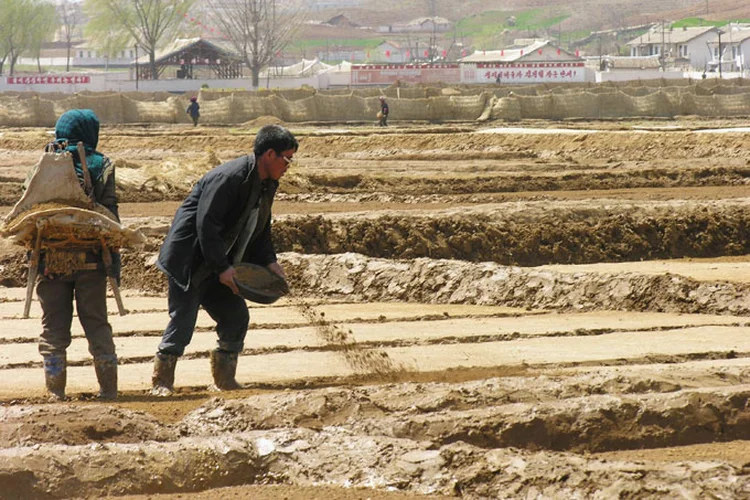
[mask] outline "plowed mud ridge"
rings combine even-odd
[[[684,120],[545,122],[434,125],[394,123],[392,127],[293,125],[301,146],[274,203],[274,236],[293,293],[268,307],[249,303],[251,324],[236,376],[246,388],[228,393],[210,393],[209,354],[216,342],[212,318],[201,312],[193,341],[177,365],[176,395],[165,399],[149,395],[152,359],[167,320],[166,281],[152,264],[179,202],[208,168],[251,151],[255,129],[172,126],[104,126],[99,148],[116,162],[123,223],[140,228],[148,239],[145,249],[124,252],[123,287],[128,315],[120,317],[109,300],[120,363],[120,398],[112,404],[95,401],[97,385],[84,333],[75,320],[69,358],[68,402],[47,404],[37,343],[41,310],[35,300],[28,319],[22,318],[26,279],[25,250],[0,241],[0,498],[210,498],[225,497],[309,499],[504,498],[746,498],[750,496],[750,138],[745,120]],[[8,213],[49,135],[45,129],[0,129],[0,215]]]

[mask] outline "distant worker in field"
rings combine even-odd
[[[100,389],[99,398],[111,400],[117,397],[117,359],[111,326],[108,322],[106,296],[108,279],[101,252],[64,247],[45,251],[39,261],[39,280],[36,290],[42,309],[42,331],[39,341],[39,351],[43,358],[46,387],[54,400],[65,399],[67,361],[65,352],[71,343],[71,325],[73,317],[73,301],[75,297],[76,310],[88,343]],[[94,201],[108,209],[119,223],[118,204],[115,183],[114,166],[108,158],[97,151],[100,121],[91,109],[72,109],[60,116],[55,127],[55,141],[47,145],[46,150],[71,154],[76,173],[84,190]],[[120,253],[113,252],[114,275],[119,279]],[[76,147],[80,141],[84,144],[85,158],[81,158]]]
[[[387,122],[389,111],[389,107],[386,101],[385,96],[379,96],[380,103],[379,122],[379,126],[383,127],[387,126]]]
[[[203,307],[217,323],[218,344],[210,355],[212,374],[216,390],[229,390],[241,388],[235,379],[239,353],[243,348],[249,322],[248,310],[244,300],[238,293],[235,265],[245,262],[261,265],[285,279],[285,274],[277,259],[271,236],[271,206],[280,178],[286,173],[298,148],[298,142],[291,132],[277,124],[261,127],[256,136],[253,153],[228,162],[213,169],[201,178],[176,213],[171,227],[160,251],[157,267],[168,276],[168,305],[170,320],[164,332],[155,357],[153,377],[153,394],[167,396],[173,392],[176,362],[192,339],[199,308]]]
[[[186,113],[191,117],[194,126],[197,126],[199,120],[200,114],[200,106],[197,101],[197,97],[194,96],[190,98],[190,103],[187,108]]]

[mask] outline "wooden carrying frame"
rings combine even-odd
[[[23,318],[29,317],[34,288],[38,275],[39,262],[44,240],[44,232],[46,224],[46,219],[40,217],[36,222],[36,230],[35,241],[29,261],[27,286]],[[114,274],[111,251],[104,237],[100,236],[99,243],[108,280],[117,304],[118,312],[122,317],[128,313],[123,304],[120,289]],[[79,142],[77,146],[84,177],[84,190],[89,200],[91,209],[95,204],[93,190],[93,186],[87,165],[83,143]]]

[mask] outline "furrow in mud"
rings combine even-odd
[[[306,255],[288,252],[280,255],[294,290],[302,296],[346,298],[362,301],[400,301],[425,303],[502,305],[512,307],[557,310],[595,310],[666,311],[692,313],[750,315],[749,284],[722,281],[707,282],[670,274],[652,275],[633,273],[610,274],[584,271],[564,273],[542,268],[509,267],[490,262],[471,262],[422,258],[395,261],[371,258],[351,253],[332,255]],[[146,265],[143,255],[124,254],[125,272],[122,279],[125,286],[162,294],[166,284],[164,276],[155,267]],[[25,263],[20,256],[14,268],[16,279],[11,272],[7,279],[19,285],[25,282]]]
[[[435,133],[418,126],[387,131],[387,141],[383,137],[383,131],[368,130],[359,135],[341,134],[340,129],[327,132],[319,128],[291,127],[301,141],[303,157],[336,157],[347,154],[358,153],[373,156],[385,156],[413,151],[428,157],[433,152],[447,152],[460,153],[498,150],[505,152],[534,152],[537,156],[553,152],[587,158],[650,160],[667,157],[679,159],[708,158],[750,158],[746,145],[746,135],[741,132],[714,133],[680,130],[636,131],[632,130],[613,131],[570,128],[566,130],[551,128],[549,122],[537,123],[543,129],[542,133],[526,133],[520,128],[497,134],[472,124],[475,131],[488,133],[465,132],[448,129],[452,133]],[[196,131],[188,130],[177,133],[180,140],[175,140],[175,128],[154,127],[135,134],[137,126],[111,127],[104,126],[101,131],[100,144],[101,150],[111,152],[190,152],[211,149],[217,151],[246,151],[253,138],[251,129],[210,127]],[[36,129],[19,129],[5,134],[3,148],[12,151],[38,151],[48,140],[48,136]],[[148,139],[149,149],[143,149],[144,136]],[[531,131],[535,124],[529,123]],[[744,123],[741,119],[733,123]]]
[[[648,492],[651,480],[659,484],[685,481],[679,492],[689,488],[732,496],[744,492],[749,484],[746,470],[728,464],[691,462],[667,465],[622,462],[608,463],[572,455],[568,451],[611,450],[736,439],[747,434],[749,386],[731,384],[730,377],[716,377],[712,389],[685,389],[677,380],[632,378],[614,374],[593,380],[581,377],[501,378],[462,384],[409,384],[365,387],[353,390],[329,389],[251,397],[243,400],[211,400],[173,426],[165,426],[144,415],[103,406],[61,406],[3,409],[0,435],[10,445],[0,451],[0,491],[34,497],[57,496],[187,492],[235,484],[273,483],[390,486],[417,492],[479,494],[491,497],[538,487],[554,495],[598,489],[603,480],[618,485],[613,492]],[[34,421],[53,416],[81,421],[64,435]],[[572,486],[558,477],[581,474]],[[746,368],[733,372],[734,379],[748,376]]]
[[[44,446],[45,456],[27,447],[2,451],[0,463],[0,498],[69,496],[73,495],[86,497],[110,495],[190,492],[231,485],[281,483],[301,485],[323,484],[344,487],[364,487],[482,498],[544,495],[562,497],[578,494],[601,492],[604,483],[607,496],[651,495],[655,489],[668,496],[684,495],[699,496],[709,494],[724,498],[740,498],[748,489],[748,480],[742,467],[707,462],[666,465],[588,460],[567,454],[547,452],[532,453],[519,450],[487,450],[464,443],[454,443],[430,450],[423,444],[404,439],[356,436],[344,430],[330,429],[319,432],[302,429],[267,432],[250,432],[212,439],[184,438],[175,443],[111,444],[92,447]]]
[[[596,419],[605,418],[612,422],[601,427],[601,435],[615,434],[631,419],[657,420],[649,425],[675,427],[668,432],[688,440],[689,433],[679,429],[694,420],[725,435],[722,440],[731,438],[728,428],[705,423],[748,418],[747,385],[742,384],[750,375],[749,363],[728,365],[712,373],[696,373],[699,362],[639,368],[601,369],[549,375],[542,371],[532,377],[520,371],[517,375],[458,383],[402,383],[343,388],[339,386],[317,389],[300,389],[295,392],[282,391],[229,400],[215,397],[174,424],[165,424],[148,414],[123,408],[78,403],[37,406],[0,406],[0,442],[4,448],[47,443],[75,445],[102,442],[130,443],[144,440],[173,441],[180,436],[219,436],[229,433],[299,427],[319,430],[336,425],[355,434],[371,435],[426,434],[419,439],[436,442],[451,439],[450,434],[486,425],[491,420],[509,436],[534,420],[553,429],[557,422],[565,420],[565,433],[572,436],[576,412],[581,415],[578,441],[596,431]],[[45,422],[52,418],[79,423],[66,433]],[[462,414],[460,426],[452,427],[440,424],[451,417],[450,412]],[[548,446],[565,449],[563,438]],[[585,398],[597,395],[596,401],[587,407]],[[443,425],[443,431],[434,433],[425,431],[427,427],[438,429]],[[541,436],[528,447],[537,447]],[[660,420],[653,416],[660,412],[664,415]],[[638,407],[638,416],[631,411]]]
[[[746,167],[719,166],[688,169],[671,169],[637,168],[625,171],[571,172],[575,167],[568,166],[566,175],[551,175],[522,173],[507,175],[466,174],[465,180],[459,173],[455,181],[417,177],[407,174],[399,178],[375,176],[323,174],[311,175],[301,174],[287,180],[282,185],[279,199],[313,202],[317,199],[328,201],[334,195],[345,196],[353,202],[359,200],[387,203],[408,203],[447,202],[449,197],[459,197],[454,202],[488,199],[491,194],[497,196],[504,193],[527,193],[546,192],[553,197],[555,192],[570,191],[707,187],[712,186],[747,186],[750,178],[750,170]],[[180,201],[190,192],[194,178],[173,179],[150,177],[119,184],[118,194],[121,203],[137,203],[171,201]],[[0,187],[0,205],[12,205],[20,197],[23,187],[23,180],[9,179]]]
[[[392,196],[420,196],[437,195],[444,196],[495,193],[544,191],[552,194],[556,191],[599,190],[688,187],[705,186],[746,186],[750,178],[750,170],[747,166],[731,167],[724,166],[686,169],[633,168],[619,172],[615,170],[591,172],[587,171],[575,172],[575,166],[568,165],[560,170],[566,174],[551,175],[543,173],[532,175],[527,173],[531,168],[520,169],[519,173],[505,176],[501,174],[472,173],[463,180],[461,173],[455,173],[456,181],[447,183],[445,179],[416,177],[410,172],[399,178],[375,176],[322,174],[318,175],[298,176],[291,190],[295,195],[300,192],[314,195],[322,193],[352,194],[365,193],[371,195],[375,193],[388,193]],[[555,169],[549,165],[545,165],[545,173]]]
[[[520,401],[512,393],[502,392],[500,383],[492,387],[497,393],[485,399],[471,393],[466,386],[444,388],[424,386],[415,387],[416,395],[406,399],[412,403],[410,407],[394,411],[390,402],[379,399],[387,394],[389,399],[396,396],[388,391],[375,392],[330,390],[306,394],[307,398],[253,398],[243,401],[215,401],[195,411],[183,420],[183,432],[193,435],[203,432],[215,435],[253,430],[303,426],[318,429],[336,425],[358,435],[383,436],[429,442],[435,447],[459,441],[483,448],[517,448],[581,452],[598,452],[624,449],[661,447],[750,438],[750,386],[744,385],[683,390],[673,392],[618,395],[610,386],[605,396],[588,392],[582,397],[564,391],[575,386],[565,382],[556,390],[543,386],[525,396],[526,401]]]
[[[589,330],[579,329],[575,331],[554,331],[530,334],[517,332],[490,334],[474,334],[468,332],[460,336],[449,335],[420,338],[389,340],[368,340],[352,341],[352,346],[331,342],[320,345],[285,345],[281,344],[247,348],[241,350],[241,355],[249,357],[283,353],[326,352],[339,352],[355,347],[363,352],[376,352],[383,349],[405,348],[438,345],[442,346],[449,345],[488,344],[545,338],[571,337],[576,338],[617,334],[622,330],[610,329]],[[549,365],[542,363],[524,363],[528,367],[541,368],[555,366],[562,368],[570,366],[621,366],[627,364],[652,364],[669,362],[676,363],[687,361],[717,359],[732,359],[750,357],[750,352],[729,348],[717,347],[717,349],[706,351],[694,351],[689,353],[651,354],[644,356],[616,357],[591,361],[556,362]],[[42,368],[42,362],[36,351],[36,340],[26,338],[3,341],[0,345],[24,345],[25,355],[18,353],[19,349],[9,347],[6,354],[0,358],[0,370],[8,370],[18,368]],[[137,342],[143,342],[153,345],[157,343],[151,338],[161,338],[162,331],[129,333],[125,335],[116,334],[115,338],[133,338]],[[696,327],[686,326],[680,329],[672,327],[664,327],[630,330],[629,334],[664,331],[674,335],[683,332],[688,336]],[[152,362],[153,354],[143,355],[124,354],[117,357],[120,365]],[[182,359],[209,359],[211,350],[198,349],[182,355]],[[71,356],[66,366],[94,366],[91,359],[81,359]],[[196,333],[213,332],[213,328],[196,329]],[[717,337],[722,331],[729,325],[724,324],[717,328]],[[81,339],[86,337],[77,334],[73,339]],[[703,325],[703,329],[713,325]],[[36,361],[28,360],[33,357]]]
[[[692,207],[665,206],[650,213],[632,213],[633,206],[613,204],[579,209],[560,209],[544,213],[543,204],[523,204],[528,211],[510,215],[466,209],[463,214],[449,213],[424,215],[404,213],[371,214],[359,218],[326,216],[285,217],[275,223],[275,240],[279,251],[291,251],[309,254],[333,254],[351,252],[379,258],[402,259],[425,257],[436,259],[456,259],[475,262],[491,261],[506,265],[535,266],[549,264],[574,264],[750,254],[750,239],[747,233],[750,222],[744,203],[722,207],[696,204]]]
[[[750,285],[726,282],[703,282],[677,275],[647,275],[632,273],[609,274],[589,272],[561,273],[537,268],[508,267],[489,262],[481,263],[447,260],[423,259],[396,261],[369,258],[355,254],[327,255],[308,255],[287,253],[282,258],[294,285],[300,292],[353,297],[366,301],[398,300],[426,303],[492,304],[537,309],[586,311],[591,310],[665,311],[689,313],[750,315]]]

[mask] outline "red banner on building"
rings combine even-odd
[[[6,82],[10,85],[57,85],[80,84],[87,84],[91,82],[90,76],[86,75],[64,76],[41,75],[37,76],[15,76],[7,77]]]
[[[533,62],[529,63],[486,63],[476,64],[475,71],[464,71],[464,83],[543,83],[566,82],[585,82],[584,62]]]
[[[381,64],[368,64],[366,65],[352,65],[351,74],[351,85],[389,85],[399,81],[418,84],[423,83],[435,83],[439,82],[450,83],[460,83],[460,68],[458,64],[434,64],[428,65],[406,64],[395,65]]]

